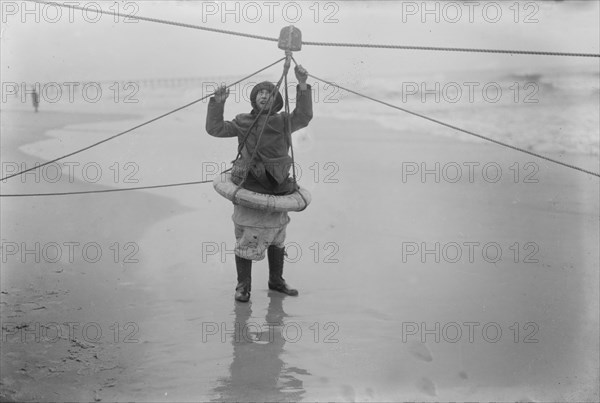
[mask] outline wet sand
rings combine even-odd
[[[147,262],[141,252],[132,246],[150,224],[148,217],[165,217],[186,210],[171,199],[129,191],[116,198],[111,195],[87,195],[45,198],[5,198],[1,199],[3,248],[1,309],[2,321],[2,376],[1,393],[2,401],[94,401],[103,388],[111,387],[119,380],[122,369],[132,366],[140,349],[123,349],[125,339],[136,334],[135,322],[151,313],[143,309],[145,301],[153,299],[151,291],[141,289],[135,280]],[[95,123],[100,124],[134,118],[128,115],[88,114],[43,111],[37,114],[15,111],[2,111],[2,163],[25,162],[30,166],[41,159],[20,152],[18,148],[23,144],[43,140],[45,131],[59,129],[69,124]],[[59,182],[52,183],[30,174],[23,183],[17,178],[2,184],[2,193],[20,193],[106,189],[96,184],[63,176]],[[84,245],[90,246],[84,255]],[[26,248],[30,254],[21,255]],[[96,259],[96,251],[103,253]]]
[[[312,191],[313,203],[304,213],[293,213],[288,232],[288,255],[284,276],[301,294],[295,299],[267,291],[267,261],[254,264],[251,304],[233,302],[235,282],[231,204],[206,186],[51,199],[2,199],[2,239],[20,242],[92,241],[105,244],[134,242],[139,248],[139,263],[113,262],[111,257],[93,265],[81,260],[59,264],[10,262],[2,265],[2,321],[25,326],[58,322],[97,323],[104,335],[96,344],[88,336],[36,342],[32,333],[22,342],[22,328],[3,328],[2,397],[18,400],[187,401],[449,401],[594,401],[598,399],[598,179],[489,145],[472,144],[405,131],[394,132],[365,121],[340,121],[316,116],[307,133],[299,136],[296,156],[303,170],[302,184]],[[144,148],[134,156],[145,174],[142,185],[198,178],[201,161],[229,162],[236,143],[208,137],[203,131],[202,105],[145,131]],[[434,176],[406,175],[408,167],[435,166],[436,161],[448,168],[437,183]],[[452,166],[478,163],[472,182],[466,177],[452,183]],[[503,173],[497,183],[484,179],[480,168],[489,162],[501,167]],[[598,162],[591,157],[557,156],[592,169]],[[161,159],[157,159],[156,141],[167,129],[172,137],[160,145]],[[50,191],[52,184],[27,184],[27,190]],[[96,161],[107,161],[106,150],[91,154]],[[119,322],[120,332],[116,340],[111,324]],[[457,244],[463,254],[456,260]],[[3,184],[2,193],[14,190]]]

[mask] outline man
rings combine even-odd
[[[292,133],[307,126],[312,118],[312,108],[311,87],[306,84],[308,74],[302,66],[298,65],[294,71],[299,83],[297,87],[296,108],[290,114],[278,113],[283,106],[283,99],[272,83],[266,81],[256,85],[250,94],[252,109],[250,113],[237,115],[233,121],[223,121],[224,103],[229,95],[229,90],[222,86],[209,101],[206,128],[209,134],[216,137],[237,137],[241,155],[234,165],[232,172],[233,181],[244,188],[255,192],[276,195],[283,195],[292,193],[298,188],[289,174],[292,160],[289,154],[291,139],[286,135],[285,126],[287,118]],[[267,250],[269,265],[269,289],[293,296],[298,295],[298,291],[288,286],[282,276],[285,252],[284,245],[287,224],[291,220],[286,212],[267,212],[235,205],[233,217],[236,240],[235,254],[238,280],[235,297],[236,301],[247,302],[250,297],[252,260],[259,261],[263,259]],[[249,128],[258,116],[258,120],[246,137]],[[265,128],[261,136],[260,131],[264,125]]]

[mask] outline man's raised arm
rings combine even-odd
[[[308,76],[308,72],[300,65],[295,66],[295,73],[299,83],[297,89],[296,106],[291,115],[291,131],[293,132],[302,128],[306,127],[313,117],[312,104],[312,88],[306,83]]]
[[[223,117],[225,101],[229,95],[229,89],[222,85],[209,100],[206,122],[206,130],[211,136],[218,137],[236,137],[238,132],[236,127],[232,122],[224,121]]]

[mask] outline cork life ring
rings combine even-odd
[[[276,212],[303,211],[310,203],[312,198],[310,193],[307,189],[300,187],[293,194],[278,196],[254,192],[243,188],[239,188],[232,180],[230,173],[222,173],[213,180],[213,187],[219,194],[236,204],[259,210],[271,212]]]

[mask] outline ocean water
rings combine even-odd
[[[344,87],[425,116],[501,141],[539,153],[568,153],[598,156],[600,136],[600,72],[596,69],[585,69],[534,71],[487,70],[438,73],[407,73],[383,76],[371,76],[367,74],[340,75],[341,79],[322,77]],[[232,76],[134,79],[102,83],[102,95],[97,102],[91,102],[76,91],[71,101],[63,94],[57,103],[43,102],[44,98],[53,99],[56,88],[50,88],[42,99],[41,110],[54,110],[94,112],[117,112],[138,114],[140,118],[153,117],[210,94],[221,83],[232,83],[240,78]],[[316,80],[308,79],[313,88],[314,113],[316,117],[369,120],[396,131],[401,136],[403,132],[421,133],[432,141],[441,136],[454,138],[458,141],[479,142],[483,140],[352,94]],[[255,84],[263,80],[273,80],[279,73],[259,75],[232,87],[226,110],[226,118],[232,119],[235,114],[250,111],[249,93]],[[32,109],[30,100],[13,97],[5,104],[5,108]],[[288,85],[292,109],[295,101],[295,79],[290,78]],[[206,99],[191,107],[204,114],[208,100]]]
[[[557,71],[529,73],[489,71],[439,74],[425,76],[409,75],[369,78],[352,83],[339,83],[346,87],[408,110],[482,135],[536,152],[590,154],[598,157],[600,134],[600,77],[598,71]],[[317,108],[324,106],[328,115],[348,119],[372,119],[389,129],[422,133],[435,141],[436,136],[447,136],[462,141],[484,142],[480,139],[345,92],[338,92],[334,102],[322,102]]]

